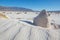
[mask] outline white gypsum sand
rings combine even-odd
[[[14,13],[10,14],[5,13],[7,14],[4,15],[8,16],[9,19],[0,19],[0,40],[60,40],[60,29],[48,29],[43,27],[37,26],[30,24],[29,23],[30,22],[34,23],[33,22],[33,18],[37,16],[38,14],[33,13],[35,14],[30,13],[32,14],[28,13],[30,14],[26,14],[22,13],[18,15]],[[59,16],[56,15],[56,16],[53,14],[52,13],[50,17],[52,18],[50,19],[54,19],[54,20],[58,25],[60,23]],[[17,18],[22,18],[20,19],[15,19]],[[32,19],[28,19],[31,18],[32,18]],[[30,15],[31,15],[31,16],[30,17]],[[59,21],[59,22],[58,23],[58,21]],[[28,22],[28,23],[27,23],[27,22]]]

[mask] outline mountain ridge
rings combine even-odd
[[[26,8],[20,7],[12,7],[0,6],[0,11],[34,11],[34,10]]]

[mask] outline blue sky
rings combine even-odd
[[[49,10],[60,10],[60,0],[0,0],[0,6],[11,6],[22,7],[31,9],[36,10],[40,10],[44,9]]]

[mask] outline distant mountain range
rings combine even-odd
[[[52,13],[54,12],[55,13],[60,13],[60,10],[56,10],[58,11],[47,11]]]
[[[0,6],[0,11],[30,11],[34,12],[34,11],[34,10],[26,8],[20,7],[10,7]],[[53,13],[51,12],[60,13],[60,10],[56,11],[47,11]],[[36,12],[41,12],[39,11],[35,11]]]
[[[0,6],[0,11],[34,11],[31,9],[20,7],[10,7]]]

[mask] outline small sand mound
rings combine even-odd
[[[0,14],[0,18],[4,18],[6,19],[9,18],[5,15],[1,13]]]
[[[42,10],[38,16],[34,18],[34,24],[38,26],[45,27],[47,27],[48,23],[48,19],[47,16],[48,18],[47,11],[46,10]]]

